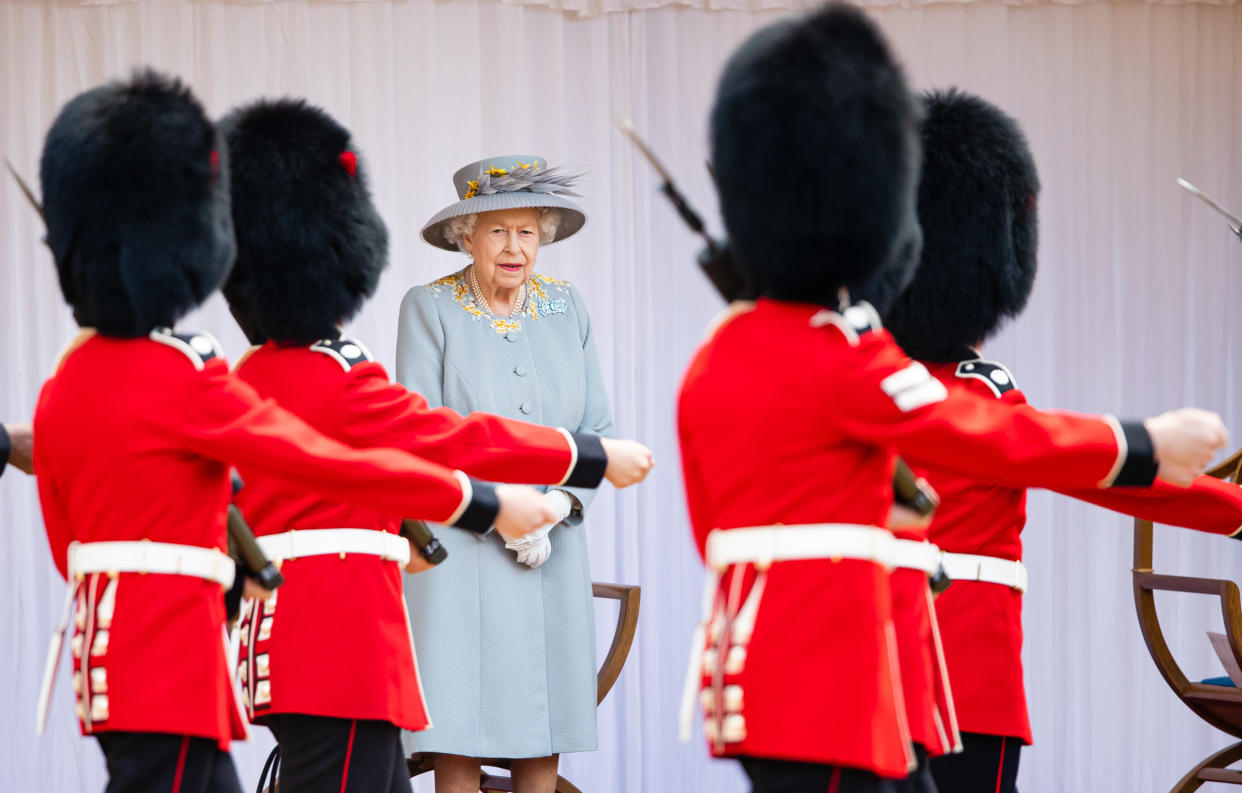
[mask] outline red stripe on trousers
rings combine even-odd
[[[182,741],[172,789],[172,793],[180,793],[183,775],[187,754],[189,737],[185,736]]]
[[[349,739],[342,778],[340,793],[345,793],[352,751],[352,747],[354,742],[356,730],[356,720],[351,720],[351,727]]]
[[[834,769],[832,777],[830,781],[830,785],[828,789],[828,793],[838,793],[840,783],[842,774],[842,770],[839,766]]]
[[[1002,742],[1000,754],[1000,760],[998,764],[998,771],[995,790],[995,793],[1000,793],[1003,777],[1004,757],[1006,738],[1002,737]]]

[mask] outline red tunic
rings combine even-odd
[[[210,336],[180,337],[157,333],[148,338],[130,340],[91,335],[70,351],[42,389],[36,411],[38,485],[52,557],[63,576],[70,542],[145,540],[220,549],[226,548],[225,509],[230,493],[229,464],[275,473],[328,495],[431,520],[446,520],[463,510],[463,486],[451,470],[395,450],[358,451],[326,438],[230,374],[223,358],[215,357]],[[224,608],[220,585],[204,579],[171,574],[99,573],[85,576],[76,586],[77,612],[73,641],[82,733],[113,731],[159,732],[215,738],[224,749],[230,739],[245,735],[223,643]],[[474,490],[477,499],[489,489],[482,484]]]
[[[891,505],[894,453],[933,457],[976,477],[996,476],[1014,485],[1036,483],[1073,489],[1109,485],[1127,460],[1119,448],[1120,427],[1114,419],[1014,410],[968,394],[946,395],[944,387],[904,355],[884,330],[860,333],[840,315],[814,306],[762,300],[724,323],[697,352],[684,378],[679,401],[679,433],[691,522],[701,553],[712,530],[775,525],[837,523],[882,526]],[[896,778],[907,775],[911,758],[897,675],[888,570],[863,560],[808,559],[771,565],[740,672],[723,675],[723,686],[734,686],[733,709],[744,737],[712,746],[715,755],[747,755],[845,765]],[[724,572],[722,590],[730,588],[738,574],[738,591],[726,592],[724,600],[743,601],[754,573],[751,565],[737,565]]]
[[[923,746],[932,758],[960,750],[961,745],[948,669],[944,661],[940,636],[927,575],[923,570],[900,568],[893,570],[891,578],[893,619],[901,674],[901,685],[912,742]],[[927,539],[927,530],[898,530],[893,533],[901,539],[923,541]]]
[[[1021,654],[1023,639],[1021,618],[1022,594],[1001,584],[958,580],[934,601],[961,731],[1015,737],[1029,744],[1032,738],[1024,690]],[[912,456],[910,460],[942,498],[930,529],[931,540],[946,552],[974,554],[1018,561],[1022,558],[1021,532],[1026,522],[1026,488],[980,482],[996,482],[995,477],[972,479],[941,465],[927,467]],[[1150,488],[1126,487],[1088,491],[1061,489],[1068,495],[1135,516],[1221,534],[1234,534],[1242,524],[1242,488],[1204,475],[1187,490],[1158,481]],[[1026,400],[1003,365],[981,360],[969,360],[960,363],[926,364],[931,372],[952,392],[970,393],[994,400],[1015,410],[1026,410]]]
[[[282,568],[286,581],[275,599],[250,605],[242,619],[243,647],[239,670],[251,719],[284,713],[387,721],[414,731],[428,726],[403,594],[402,572],[397,562],[357,553],[346,557],[318,556],[286,560]],[[429,409],[425,398],[391,382],[383,366],[370,360],[362,344],[343,340],[306,347],[265,344],[240,362],[236,373],[264,396],[273,399],[326,435],[354,447],[393,446],[480,477],[507,482],[596,486],[602,477],[605,462],[598,439],[479,412],[464,418],[448,408]],[[397,533],[402,515],[389,509],[353,507],[273,476],[241,470],[246,485],[236,500],[257,535],[334,528],[359,528]]]

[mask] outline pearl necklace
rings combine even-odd
[[[478,283],[476,276],[476,269],[473,263],[469,268],[468,280],[475,299],[481,306],[483,311],[494,318],[498,317],[491,308]],[[527,294],[526,286],[524,282],[517,291],[511,303],[509,317],[517,315],[519,305],[523,305]]]

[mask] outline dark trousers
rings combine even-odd
[[[368,720],[356,720],[304,715],[285,714],[268,717],[264,721],[278,740],[280,754],[279,793],[410,793],[410,779],[398,727],[388,722]]]
[[[241,793],[240,783],[230,755],[220,750],[215,739],[154,733],[107,732],[96,735],[105,757],[109,780],[104,793]]]
[[[762,758],[745,757],[739,759],[752,784],[752,793],[896,793],[897,788],[892,780],[884,779],[866,771],[829,765]]]
[[[925,748],[916,742],[913,746],[917,763],[916,769],[905,779],[896,783],[896,793],[937,793],[938,789],[937,785],[933,778],[930,766],[930,759]],[[951,789],[946,788],[944,793],[950,793]]]
[[[935,758],[931,762],[931,771],[939,790],[945,793],[1016,793],[1016,782],[1022,741],[1016,738],[963,732],[961,736],[964,749],[962,753]]]

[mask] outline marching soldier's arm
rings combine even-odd
[[[56,490],[52,477],[41,475],[35,479],[39,492],[45,529],[54,563],[62,577],[68,578],[67,561],[68,548],[74,537],[67,519],[62,509],[62,504],[55,491]]]
[[[683,479],[686,495],[686,502],[691,525],[700,557],[705,560],[706,538],[710,530],[707,506],[709,502],[697,456],[683,452],[686,448],[693,448],[690,439],[691,430],[688,422],[684,421],[684,411],[679,403],[678,410],[678,426],[679,442],[683,451],[681,458]]]
[[[63,508],[64,503],[60,496],[54,462],[45,458],[45,451],[36,464],[42,473],[35,479],[39,494],[45,530],[53,560],[62,577],[68,577],[67,561],[68,547],[75,537]],[[40,407],[52,381],[48,380],[40,394]],[[39,421],[40,410],[36,408],[36,421]]]
[[[62,577],[68,577],[67,561],[67,553],[69,545],[75,538],[63,509],[63,502],[59,495],[54,469],[48,461],[40,461],[40,469],[45,472],[35,479],[39,493],[45,530],[54,562]]]
[[[599,485],[606,471],[607,457],[599,436],[505,418],[487,413],[472,413],[464,417],[447,407],[431,408],[422,396],[390,382],[381,365],[368,361],[351,368],[343,391],[341,411],[351,438],[356,438],[359,446],[381,445],[395,447],[486,480],[530,484],[560,485],[593,488]]]
[[[252,388],[230,373],[222,359],[209,360],[200,372],[196,372],[186,396],[183,420],[169,428],[188,449],[207,457],[245,468],[255,469],[339,501],[483,532],[493,524],[500,506],[493,486],[397,449],[354,449],[328,438],[270,400],[262,400]]]
[[[1182,527],[1210,533],[1242,538],[1242,486],[1202,474],[1186,489],[1157,480],[1149,488],[1127,487],[1088,491],[1058,491],[1068,496],[1130,516],[1166,525]]]
[[[1157,469],[1151,437],[1141,422],[1120,422],[1111,417],[1039,412],[1025,405],[1005,405],[993,399],[959,391],[951,392],[921,364],[908,359],[885,332],[876,332],[852,341],[829,337],[815,353],[824,356],[821,364],[835,376],[826,380],[828,410],[822,414],[835,430],[851,438],[890,446],[913,464],[941,467],[1003,486],[1082,490],[1124,485],[1148,486],[1154,481]]]
[[[1106,489],[1057,491],[1067,496],[1127,515],[1167,525],[1183,527],[1214,534],[1237,536],[1242,523],[1242,487],[1201,474],[1185,489],[1157,479],[1150,487],[1118,487]],[[992,395],[1002,404],[1026,405],[1025,395],[1017,388],[1012,375],[1001,363],[977,359],[959,363],[953,380],[947,381],[951,390],[957,385],[985,396]]]

